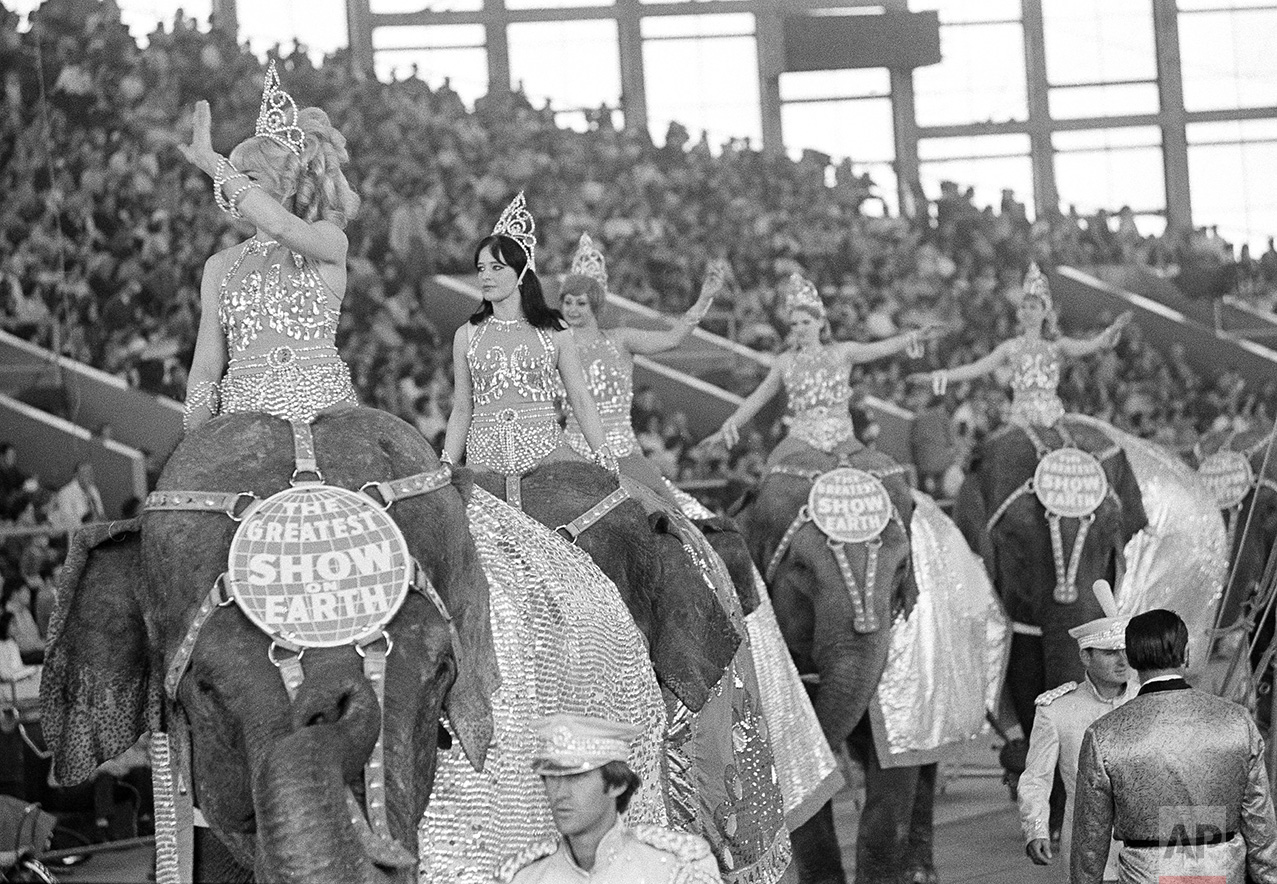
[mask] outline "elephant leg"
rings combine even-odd
[[[1008,664],[1008,687],[1014,712],[1026,740],[1029,738],[1035,714],[1035,698],[1046,690],[1043,642],[1042,637],[1013,633]]]
[[[791,833],[791,842],[795,868],[800,884],[847,884],[841,859],[841,852],[834,824],[833,804],[830,800],[805,823]]]
[[[913,799],[917,787],[919,772],[918,767],[882,768],[874,746],[869,717],[865,715],[852,733],[847,743],[855,757],[863,763],[866,777],[866,797],[858,828],[856,866],[856,884],[898,884],[904,864],[904,835],[911,816]]]
[[[933,763],[919,768],[908,835],[906,856],[907,884],[936,884],[937,879],[934,861],[934,802],[939,765]]]
[[[194,852],[194,880],[198,882],[225,882],[225,884],[251,884],[254,879],[252,870],[245,868],[237,862],[230,852],[211,830],[205,827],[195,828]]]

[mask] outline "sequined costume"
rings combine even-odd
[[[984,730],[986,709],[997,709],[1006,671],[1011,639],[1011,627],[980,558],[972,552],[957,525],[927,494],[912,491],[914,508],[910,526],[910,554],[919,597],[909,617],[894,621],[887,661],[870,712],[879,761],[883,768],[918,765],[945,760]]]
[[[221,412],[263,411],[288,420],[312,421],[320,411],[338,404],[357,402],[348,370],[334,344],[339,314],[337,299],[310,260],[276,242],[252,238],[245,244],[220,285],[218,316],[227,344],[229,364],[220,385]]]
[[[750,641],[742,643],[704,706],[693,713],[669,691],[665,692],[669,726],[670,806],[672,824],[707,838],[728,883],[770,884],[781,879],[792,855],[784,818],[787,806],[778,775],[774,749],[789,747],[771,740],[772,733],[802,745],[799,737],[767,722]],[[665,511],[690,560],[697,567],[742,636],[748,630],[735,587],[722,560],[703,535],[679,509],[658,473],[647,468],[628,419],[633,396],[632,359],[600,332],[598,338],[579,348],[585,377],[602,418],[609,446],[620,456],[620,466],[632,495],[650,511]],[[575,416],[569,415],[568,438],[575,450],[588,456],[588,449]],[[796,676],[788,688],[806,698]],[[810,734],[829,752],[818,726]]]
[[[450,750],[440,750],[433,792],[420,826],[421,882],[489,882],[503,860],[527,846],[556,835],[542,784],[530,764],[538,740],[531,723],[544,716],[563,711],[640,725],[645,734],[634,742],[629,764],[644,780],[627,813],[627,822],[666,825],[665,709],[644,641],[615,587],[583,552],[563,542],[555,533],[476,487],[467,508],[471,529],[489,586],[493,637],[501,684],[492,699],[495,732],[483,772],[474,771],[456,740]]]
[[[1058,345],[1044,340],[1033,341],[1022,336],[1013,339],[1010,350],[1011,370],[1010,384],[1013,395],[1009,420],[1019,425],[1051,426],[1066,413],[1057,391],[1061,375],[1061,362]]]
[[[1076,884],[1100,884],[1110,848],[1110,834],[1125,843],[1118,858],[1119,880],[1131,884],[1199,881],[1232,883],[1277,881],[1277,824],[1264,759],[1264,741],[1246,708],[1191,688],[1180,678],[1145,682],[1137,696],[1092,724],[1084,735],[1079,759],[1070,880]],[[1170,840],[1188,841],[1171,847]]]
[[[594,397],[609,448],[617,458],[627,457],[641,450],[632,426],[631,413],[633,398],[632,357],[612,342],[602,331],[595,339],[577,347],[589,389]],[[574,414],[569,414],[565,435],[572,448],[587,459],[593,456]]]
[[[509,476],[525,475],[541,463],[563,444],[555,401],[561,388],[557,367],[557,349],[551,332],[532,326],[524,320],[503,320],[491,316],[476,326],[468,326],[469,342],[466,355],[472,382],[474,410],[466,440],[467,464]]]
[[[849,411],[851,366],[842,346],[832,345],[809,350],[794,351],[781,356],[781,375],[788,400],[789,414],[785,420],[788,426],[788,437],[779,444],[768,462],[773,463],[786,458],[794,449],[793,442],[802,443],[824,453],[853,453],[862,447],[856,438]]]

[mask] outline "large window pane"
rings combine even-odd
[[[312,51],[316,56],[332,52],[348,45],[344,0],[284,0],[271,3],[238,3],[239,35],[241,40],[246,40],[255,53],[263,54],[279,44],[289,44],[295,39]]]
[[[1054,87],[1049,92],[1050,115],[1055,119],[1070,119],[1156,113],[1160,106],[1158,91],[1155,83],[1144,83],[1103,86]]]
[[[695,141],[704,129],[713,149],[732,138],[761,139],[756,44],[753,35],[753,15],[703,15],[661,17],[643,20],[643,33],[645,38],[643,52],[650,130],[656,143],[664,143],[669,123],[675,120],[686,127]],[[726,37],[682,37],[689,33],[737,33],[747,25],[750,35]]]
[[[466,104],[472,106],[475,100],[488,92],[488,74],[483,25],[447,25],[443,26],[379,28],[373,31],[376,73],[380,79],[402,79],[412,75],[414,64],[418,76],[435,89],[447,82]]]
[[[1048,81],[1053,84],[1105,82],[1155,78],[1156,69],[1151,2],[1136,2],[1126,0],[1044,0],[1043,7]]]
[[[587,20],[583,21],[516,23],[508,27],[511,74],[514,85],[522,83],[524,91],[538,106],[548,99],[555,110],[595,109],[605,104],[613,108],[619,105],[621,91],[617,26],[612,20]]]
[[[831,71],[792,72],[782,73],[780,77],[780,95],[782,101],[890,96],[890,73],[885,69],[867,68]]]
[[[921,160],[920,175],[925,192],[932,199],[939,195],[941,181],[954,181],[961,189],[972,188],[976,206],[999,206],[1003,189],[1010,189],[1020,202],[1030,206],[1034,202],[1029,140],[1027,135],[996,135],[965,138],[932,138],[919,141],[919,152]]]
[[[1021,20],[1021,0],[909,0],[908,6],[911,11],[938,11],[942,23],[967,22],[1015,21]]]
[[[548,8],[570,8],[608,6],[613,5],[613,0],[505,0],[505,6],[509,9]]]
[[[1199,225],[1218,225],[1222,236],[1237,245],[1249,243],[1253,254],[1257,256],[1264,249],[1267,237],[1277,233],[1277,190],[1272,185],[1273,169],[1277,168],[1277,121],[1273,120],[1224,122],[1188,125],[1189,174],[1194,217]]]
[[[1055,133],[1051,139],[1056,150],[1055,163],[1057,187],[1063,205],[1075,205],[1080,212],[1089,214],[1101,209],[1114,211],[1126,205],[1141,214],[1163,212],[1165,208],[1164,166],[1159,131],[1156,127],[1131,127],[1113,129]]]
[[[888,98],[785,104],[781,111],[786,144],[791,155],[798,156],[805,149],[813,149],[828,154],[836,160],[849,158],[856,162],[891,161],[894,157],[894,145],[891,102]]]
[[[1277,103],[1274,86],[1277,82],[1277,53],[1273,52],[1274,38],[1277,34],[1277,8],[1180,13],[1179,25],[1185,104],[1189,111],[1224,108],[1261,107]]]
[[[435,12],[454,11],[481,11],[484,0],[370,0],[371,11],[376,14],[385,14],[408,13],[426,10]]]
[[[914,74],[918,123],[924,126],[1027,119],[1027,105],[1024,62],[1023,32],[1020,23],[1008,24],[943,26],[941,30],[941,48],[944,59],[941,63],[916,69]]]

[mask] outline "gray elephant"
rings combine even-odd
[[[1075,640],[1069,636],[1068,629],[1104,615],[1090,591],[1078,591],[1074,600],[1062,600],[1057,593],[1059,565],[1044,507],[1035,494],[1022,492],[1034,477],[1041,458],[1032,438],[1053,449],[1069,444],[1095,454],[1106,475],[1108,492],[1094,512],[1080,549],[1074,549],[1082,523],[1076,519],[1060,519],[1060,557],[1072,573],[1072,586],[1086,590],[1098,578],[1118,586],[1125,567],[1125,544],[1149,523],[1136,477],[1123,450],[1098,428],[1069,416],[1060,420],[1054,429],[1036,428],[1034,437],[1014,426],[985,440],[957,497],[953,517],[974,551],[979,552],[1012,621],[1020,625],[1012,639],[1007,684],[1016,715],[1026,737],[1032,727],[1035,698],[1044,691],[1083,676]]]
[[[417,823],[430,795],[443,710],[473,764],[481,765],[493,730],[489,699],[497,683],[486,582],[466,520],[463,487],[448,483],[434,492],[393,503],[390,512],[453,619],[457,641],[439,610],[422,594],[410,593],[386,628],[394,646],[386,656],[384,713],[353,647],[311,648],[304,655],[305,678],[292,702],[268,653],[272,641],[235,606],[213,610],[200,631],[176,700],[190,724],[193,786],[198,807],[238,868],[197,869],[196,879],[245,877],[284,882],[416,882]],[[211,585],[227,567],[228,548],[237,524],[222,513],[149,511],[137,520],[88,527],[74,537],[47,656],[42,693],[45,735],[54,753],[54,773],[63,784],[82,781],[100,763],[125,751],[142,733],[175,727],[177,707],[164,701],[163,678]],[[167,463],[157,488],[252,493],[264,498],[287,487],[295,465],[289,424],[270,416],[244,413],[217,418],[186,437]],[[438,465],[420,434],[399,419],[371,409],[353,408],[322,416],[312,424],[318,462],[327,483],[357,490],[367,482],[401,479]],[[350,803],[365,804],[364,770],[380,731],[383,735],[385,803],[390,834],[403,850],[379,848],[362,813],[349,811]]]
[[[845,744],[867,767],[867,801],[860,817],[855,880],[861,884],[897,883],[902,869],[916,867],[924,881],[934,874],[930,853],[932,765],[921,774],[918,767],[883,768],[878,761],[867,712],[886,666],[895,612],[911,609],[918,592],[911,566],[909,528],[914,505],[902,468],[884,454],[864,450],[840,459],[809,450],[795,452],[772,466],[755,498],[740,511],[739,519],[755,562],[767,577],[768,588],[780,627],[800,672],[819,676],[812,698],[816,714],[831,746]],[[879,537],[870,605],[876,628],[858,631],[856,611],[846,579],[824,533],[809,521],[792,530],[813,486],[810,476],[846,465],[881,478],[898,518],[889,522]],[[793,833],[795,864],[803,884],[841,884],[845,879],[829,803]],[[866,581],[869,544],[847,544],[844,548],[851,572],[858,581]],[[787,548],[777,554],[788,535]]]

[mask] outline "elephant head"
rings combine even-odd
[[[877,452],[861,451],[846,465],[880,476],[897,514],[880,535],[881,546],[871,557],[870,544],[847,544],[844,548],[851,575],[868,594],[877,629],[857,632],[852,592],[825,534],[809,520],[793,533],[787,550],[772,570],[768,565],[808,499],[812,484],[806,477],[773,471],[766,478],[755,499],[739,515],[755,564],[768,576],[768,588],[781,630],[800,671],[820,674],[812,705],[831,745],[841,745],[866,712],[885,667],[895,611],[910,608],[918,595],[911,565],[909,530],[914,504],[902,468],[888,457]],[[779,466],[814,473],[840,466],[834,458],[801,451],[785,459]]]
[[[367,824],[347,804],[363,798],[363,769],[380,732],[383,736],[386,807],[391,835],[415,858],[417,825],[430,792],[443,708],[473,763],[481,764],[493,731],[489,698],[498,681],[489,620],[487,586],[467,524],[462,495],[469,489],[454,482],[436,492],[395,502],[390,511],[452,616],[460,640],[454,643],[441,613],[419,593],[410,594],[386,628],[394,644],[386,659],[384,713],[353,647],[307,649],[302,662],[305,679],[292,702],[268,653],[272,641],[235,606],[213,611],[200,631],[176,699],[190,723],[192,777],[198,804],[211,827],[239,863],[264,880],[295,882],[410,881],[416,869],[392,869],[369,854]],[[101,762],[122,752],[143,732],[174,724],[173,708],[162,705],[161,682],[203,599],[224,569],[236,522],[218,513],[149,511],[130,524],[89,527],[75,537],[59,601],[42,690],[45,728],[59,781],[82,781]],[[215,420],[182,440],[159,479],[159,490],[250,491],[263,498],[286,488],[295,465],[289,425],[261,414],[233,414]],[[368,409],[350,409],[321,417],[312,426],[318,462],[327,483],[357,490],[367,482],[398,479],[438,466],[421,435],[399,419]]]
[[[639,501],[628,498],[580,534],[575,542],[617,586],[639,629],[647,640],[658,681],[692,712],[701,709],[735,655],[742,638],[697,567],[689,560],[673,518],[658,512],[649,516]],[[522,479],[522,507],[529,517],[551,528],[567,525],[617,490],[617,482],[607,471],[580,461],[558,461],[541,465]],[[475,473],[475,481],[495,495],[502,495],[505,483],[493,473]]]
[[[1252,430],[1245,432],[1219,431],[1208,434],[1196,448],[1198,463],[1211,455],[1225,451],[1238,452],[1249,461],[1255,482],[1236,509],[1224,515],[1229,521],[1231,542],[1229,575],[1219,623],[1228,627],[1244,614],[1246,603],[1253,599],[1260,583],[1271,551],[1277,541],[1277,447],[1270,452],[1271,434],[1263,430]],[[1266,647],[1266,640],[1258,645]]]
[[[1057,573],[1056,553],[1044,507],[1033,493],[1023,493],[1024,484],[1034,476],[1040,459],[1034,446],[1024,431],[1010,430],[987,440],[959,496],[958,522],[975,550],[980,553],[1012,621],[1042,629],[1043,663],[1030,672],[1014,658],[1011,666],[1012,692],[1017,695],[1017,710],[1027,731],[1031,718],[1033,696],[1047,688],[1083,676],[1075,642],[1067,633],[1070,628],[1104,615],[1089,588],[1100,577],[1118,586],[1127,542],[1148,523],[1141,495],[1127,457],[1107,436],[1089,425],[1070,421],[1067,428],[1076,446],[1097,454],[1107,477],[1109,491],[1088,528],[1081,550],[1075,550],[1080,520],[1060,519],[1061,548],[1065,563],[1078,556],[1073,585],[1079,589],[1075,602],[1056,601]],[[1056,431],[1037,429],[1047,444],[1062,441]],[[1017,680],[1024,682],[1017,693]]]

